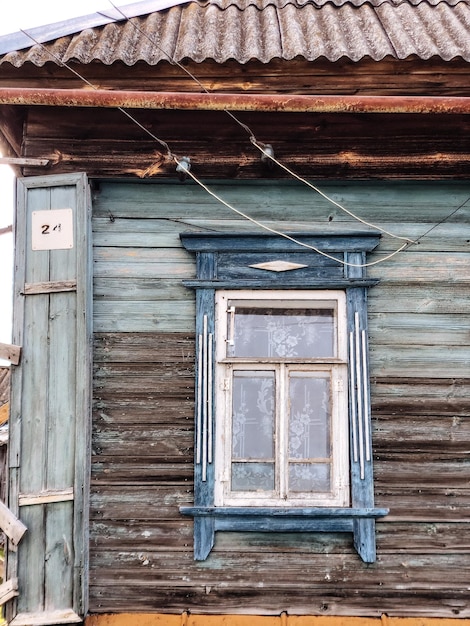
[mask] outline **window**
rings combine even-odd
[[[196,253],[196,279],[183,283],[196,290],[196,362],[194,506],[180,508],[181,513],[194,517],[194,554],[197,561],[208,558],[218,531],[292,532],[351,532],[358,555],[367,563],[375,560],[375,520],[389,511],[374,507],[367,332],[367,289],[376,283],[365,276],[366,253],[376,248],[380,236],[369,232],[348,234],[294,234],[306,247],[272,234],[187,233],[180,236],[185,249]],[[334,258],[327,258],[307,246],[328,251]]]
[[[220,290],[216,295],[216,431],[215,454],[216,472],[215,505],[278,506],[349,506],[349,472],[348,449],[346,309],[345,292],[265,291],[260,293]]]

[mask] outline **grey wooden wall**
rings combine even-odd
[[[323,190],[365,219],[405,237],[418,238],[465,202],[461,209],[408,250],[369,270],[369,276],[381,282],[369,291],[372,400],[377,505],[390,508],[389,516],[377,524],[378,561],[370,566],[360,562],[347,535],[219,533],[207,562],[192,561],[192,521],[180,515],[177,507],[192,503],[194,318],[194,294],[182,285],[182,279],[195,277],[194,259],[179,245],[179,233],[188,230],[253,231],[256,227],[238,217],[193,184],[102,183],[96,187],[93,204],[94,278],[94,391],[91,525],[90,612],[142,611],[171,612],[239,612],[358,615],[430,615],[446,617],[470,617],[468,574],[470,519],[469,447],[470,441],[470,343],[469,316],[470,286],[470,183],[376,182],[320,185]],[[364,227],[303,185],[270,182],[216,185],[223,198],[265,224],[286,230],[363,231]],[[371,261],[384,257],[401,244],[386,234]]]

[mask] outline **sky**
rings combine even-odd
[[[112,4],[107,0],[18,0],[12,1],[0,0],[2,5],[0,9],[0,36],[26,29],[86,15],[102,10],[108,10],[112,8]],[[12,293],[13,249],[13,239],[12,234],[0,235],[0,343],[11,343]],[[0,165],[0,228],[12,224],[13,220],[14,177],[10,168],[4,165]],[[124,6],[132,3],[132,0],[113,0],[114,6]]]

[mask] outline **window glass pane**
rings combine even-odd
[[[244,371],[233,371],[232,413],[232,459],[256,460],[273,459],[274,455],[275,409],[275,383],[274,372]]]
[[[330,457],[330,378],[329,373],[291,372],[289,379],[289,459],[323,459]]]
[[[274,488],[274,463],[232,463],[232,480],[231,487],[232,491],[272,491]]]
[[[291,463],[289,466],[289,492],[330,492],[330,468],[329,464],[305,464]]]
[[[333,306],[326,308],[286,308],[264,307],[244,307],[236,306],[233,322],[233,345],[228,347],[228,356],[237,357],[303,358],[318,358],[335,356],[335,310]]]

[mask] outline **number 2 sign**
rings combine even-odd
[[[73,248],[73,210],[69,208],[67,209],[50,210],[32,211],[32,250],[38,250],[70,249]]]

